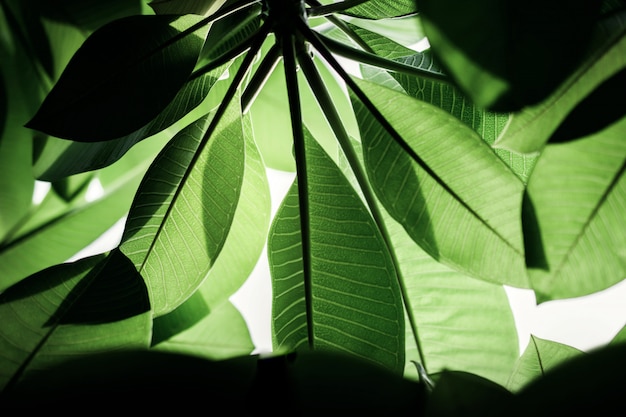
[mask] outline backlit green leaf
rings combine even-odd
[[[543,151],[530,179],[524,204],[523,216],[527,261],[532,287],[536,292],[538,302],[554,299],[575,297],[592,293],[606,288],[622,280],[626,275],[626,220],[624,214],[626,206],[626,143],[623,138],[626,131],[626,117],[598,133],[569,143],[549,145]]]
[[[307,135],[306,142],[309,189],[304,190],[310,209],[310,253],[302,253],[297,188],[295,182],[286,198],[272,227],[268,250],[274,289],[273,314],[276,349],[295,349],[308,343],[315,349],[338,350],[372,361],[397,372],[402,372],[404,365],[404,332],[403,311],[396,272],[381,234],[357,193],[312,137]],[[311,283],[304,284],[302,256],[310,257],[311,269]],[[310,285],[309,290],[305,290],[305,285]],[[308,333],[312,339],[307,341]]]
[[[415,13],[417,12],[417,7],[414,0],[368,0],[357,6],[347,9],[344,13],[348,15],[368,19],[379,19],[399,17]]]
[[[374,188],[385,207],[393,217],[403,225],[411,237],[434,258],[474,277],[496,283],[504,283],[518,287],[528,287],[525,273],[520,218],[520,204],[524,185],[474,131],[449,114],[429,104],[414,99],[404,94],[365,81],[354,79],[391,125],[396,133],[407,142],[413,155],[409,155],[375,119],[358,99],[352,99],[360,126],[366,165]]]
[[[564,361],[582,354],[583,352],[573,347],[548,340],[542,339],[535,336],[531,336],[530,342],[523,354],[518,360],[513,372],[510,377],[506,385],[507,389],[515,392],[520,390],[529,382],[542,376],[548,371]]]
[[[202,284],[222,249],[232,223],[241,189],[245,159],[245,143],[243,137],[239,105],[231,104],[203,148],[197,149],[207,129],[207,118],[202,118],[185,128],[166,146],[144,178],[133,203],[122,239],[121,249],[133,262],[147,282],[151,302],[157,317],[174,309],[188,298]]]

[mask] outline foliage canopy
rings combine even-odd
[[[464,412],[522,415],[538,407],[550,416],[571,392],[585,392],[591,400],[569,407],[612,407],[625,384],[612,373],[598,380],[595,371],[624,366],[621,332],[610,345],[591,354],[535,337],[521,355],[505,286],[533,289],[539,302],[580,296],[604,290],[626,278],[626,110],[623,103],[626,61],[626,4],[619,0],[534,1],[388,0],[243,0],[77,1],[1,0],[0,15],[0,398],[14,405],[35,397],[40,405],[62,404],[69,392],[95,397],[101,389],[141,402],[129,389],[136,386],[165,394],[208,392],[244,413],[266,409],[308,413],[347,408],[373,414],[396,407],[399,414],[454,415]],[[256,358],[248,325],[230,298],[245,284],[261,256],[267,256],[271,272],[273,356]],[[74,255],[123,217],[126,224],[118,246],[106,253],[75,259]],[[268,171],[290,172],[294,181],[278,207],[272,206]],[[42,201],[33,201],[34,187],[51,185]],[[280,390],[290,394],[277,402]]]

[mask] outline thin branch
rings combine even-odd
[[[313,92],[343,151],[369,207],[373,218],[381,232],[387,249],[390,254],[397,277],[403,303],[413,331],[414,339],[420,358],[421,363],[425,366],[425,362],[414,316],[410,304],[410,300],[401,272],[398,267],[400,263],[396,255],[384,218],[367,177],[366,173],[354,148],[351,144],[351,140],[341,120],[340,116],[326,87],[316,67],[306,51],[301,51],[298,55],[298,61]]]
[[[356,43],[360,47],[364,50],[372,53],[374,52],[368,44],[345,22],[337,17],[333,15],[328,15],[324,17],[334,25]],[[310,0],[306,2],[314,7],[324,7],[318,0]]]
[[[296,162],[302,246],[304,279],[308,337],[308,344],[310,348],[314,348],[314,331],[313,327],[311,277],[312,279],[310,239],[310,212],[308,200],[308,180],[303,122],[297,75],[296,49],[294,35],[290,33],[280,34],[282,45],[286,83],[290,112]]]

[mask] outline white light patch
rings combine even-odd
[[[100,181],[98,178],[95,178],[90,181],[85,195],[85,199],[88,203],[94,201],[100,198],[104,195],[104,190]]]
[[[51,183],[43,181],[36,180],[34,186],[34,190],[32,200],[33,205],[39,205],[44,199],[48,193],[51,188]]]

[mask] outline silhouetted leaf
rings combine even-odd
[[[0,389],[4,389],[20,380],[25,375],[78,356],[121,348],[147,348],[149,341],[151,326],[151,314],[145,284],[128,259],[117,250],[106,256],[98,255],[72,263],[57,265],[41,271],[0,294],[0,312],[3,318],[0,325]]]
[[[198,28],[192,26],[200,21],[199,17],[185,16],[177,18],[171,16],[133,16],[109,23],[90,36],[76,53],[57,82],[27,126],[57,137],[89,142],[114,139],[128,134],[142,127],[155,117],[171,102],[194,68],[206,33],[206,26]]]
[[[590,35],[596,21],[599,2],[591,0],[566,0],[546,2],[539,0],[520,2],[512,2],[500,0],[488,0],[469,2],[461,0],[417,0],[423,25],[434,53],[440,58],[448,73],[473,100],[479,106],[504,111],[513,111],[546,98],[575,68],[584,56]]]

